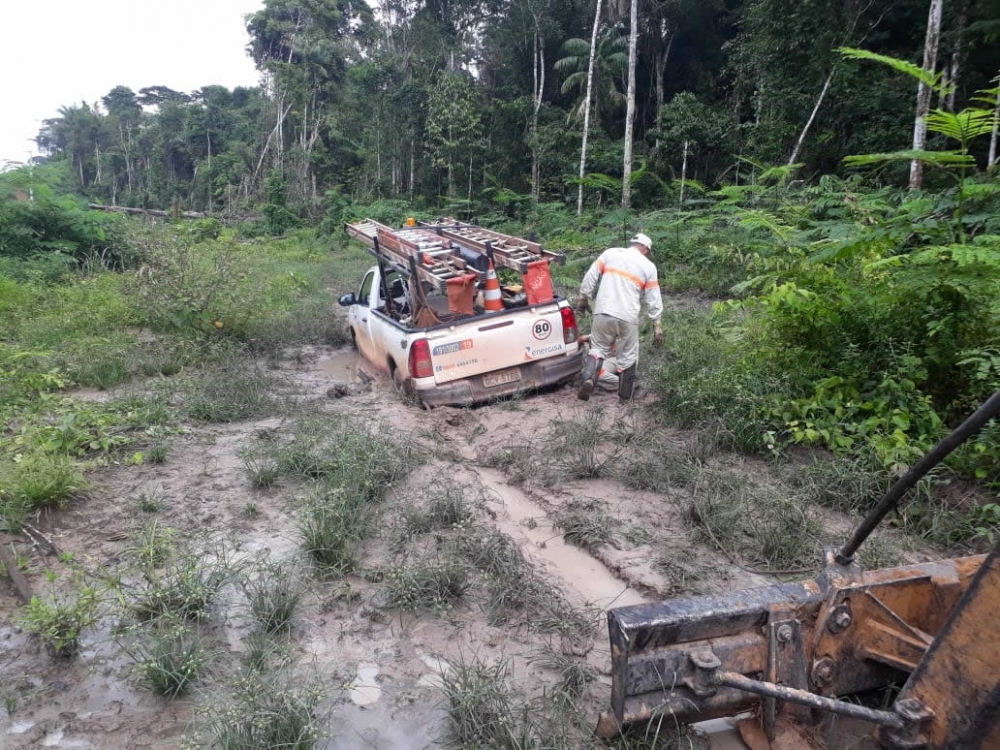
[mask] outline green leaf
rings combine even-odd
[[[945,167],[975,167],[975,159],[970,155],[955,151],[929,151],[912,149],[893,152],[847,156],[844,160],[848,166],[864,166],[888,162],[915,160],[934,165]]]
[[[861,49],[846,47],[841,47],[836,50],[848,58],[878,62],[917,79],[941,94],[944,87],[940,87],[941,74],[929,71],[911,62]]]
[[[964,144],[977,137],[989,134],[993,131],[994,113],[986,109],[968,108],[961,112],[955,113],[937,109],[929,113],[925,119],[926,125],[929,131],[938,133]]]

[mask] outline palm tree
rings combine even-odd
[[[63,153],[68,154],[81,187],[87,186],[87,170],[93,166],[92,155],[98,157],[97,172],[99,174],[101,119],[87,103],[82,103],[78,106],[64,106],[59,109],[59,117],[45,120],[36,141],[40,149],[51,154]]]
[[[627,37],[616,33],[614,29],[609,29],[600,38],[596,46],[593,76],[593,104],[596,115],[611,111],[625,103],[625,96],[619,89],[619,84],[627,73],[628,57],[627,53],[628,41]],[[591,43],[584,39],[573,38],[566,41],[563,46],[564,57],[555,62],[556,70],[567,74],[560,91],[565,95],[576,91],[578,98],[570,113],[570,119],[584,116]]]

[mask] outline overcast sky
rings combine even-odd
[[[247,36],[242,16],[261,7],[264,0],[171,0],[157,3],[150,0],[0,0],[0,166],[6,160],[22,161],[37,150],[33,141],[42,120],[55,116],[60,106],[86,101],[93,104],[118,84],[137,90],[145,86],[160,85],[187,92],[208,85],[236,86],[257,84],[259,76],[246,52]]]

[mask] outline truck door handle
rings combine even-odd
[[[366,317],[365,317],[361,319],[361,322],[366,323],[368,322],[368,318]]]

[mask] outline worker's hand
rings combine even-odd
[[[578,312],[583,313],[589,311],[589,298],[585,295],[579,295],[575,302],[575,306]]]
[[[654,334],[653,338],[654,342],[657,346],[662,346],[664,341],[662,325],[659,321],[654,324]]]

